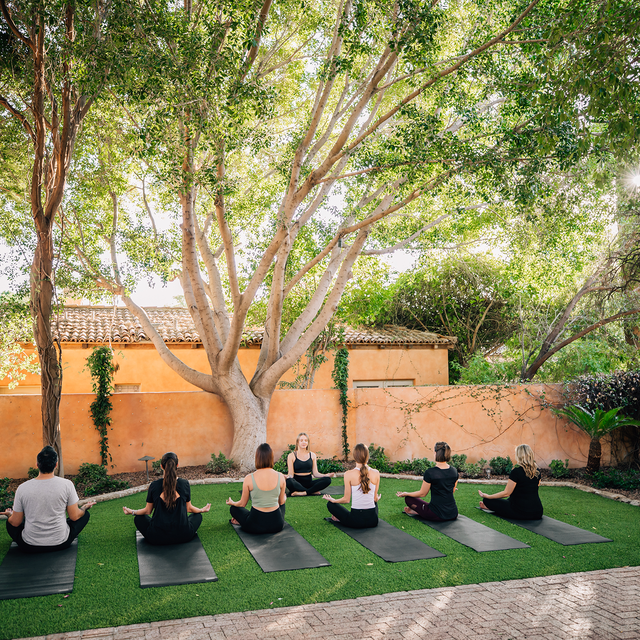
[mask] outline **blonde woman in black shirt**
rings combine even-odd
[[[144,509],[134,510],[123,506],[123,513],[134,516],[134,523],[136,527],[150,544],[159,545],[180,543],[187,542],[195,537],[198,528],[202,521],[202,514],[210,510],[210,503],[201,509],[193,506],[191,502],[190,486],[188,481],[177,477],[178,457],[174,452],[166,452],[161,459],[161,466],[163,470],[163,478],[156,480],[150,484],[147,496],[147,503]]]
[[[507,484],[504,490],[498,493],[491,495],[479,491],[479,496],[484,499],[480,502],[480,507],[493,512],[502,517],[527,520],[532,519],[541,519],[543,515],[543,508],[538,493],[538,489],[540,481],[540,473],[535,462],[533,450],[526,444],[522,444],[517,447],[515,452],[517,464],[511,471]]]

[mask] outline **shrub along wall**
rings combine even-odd
[[[569,467],[585,466],[590,439],[574,427],[557,418],[550,410],[541,408],[540,398],[554,399],[558,387],[542,385],[515,386],[473,387],[445,386],[349,390],[348,440],[351,447],[360,442],[382,446],[392,461],[432,456],[433,444],[439,440],[447,440],[455,453],[466,454],[469,462],[501,456],[514,458],[514,447],[524,441],[534,447],[539,466],[548,467],[552,459],[569,460]],[[219,397],[203,392],[116,394],[113,398],[112,423],[107,432],[114,473],[145,469],[140,457],[150,455],[158,459],[165,451],[172,450],[178,454],[181,466],[207,464],[212,453],[230,454],[233,430],[228,410]],[[342,415],[338,390],[279,390],[274,395],[269,416],[267,437],[277,457],[303,430],[309,434],[312,450],[324,457],[341,456]],[[0,395],[0,477],[24,478],[42,445],[39,395]],[[61,426],[65,471],[74,475],[83,462],[100,463],[100,441],[88,411],[94,394],[64,394],[61,403]],[[603,464],[609,464],[609,448],[604,446]]]

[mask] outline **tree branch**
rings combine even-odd
[[[553,355],[569,344],[595,330],[599,328],[622,318],[632,315],[640,313],[640,307],[632,310],[616,314],[591,325],[579,332],[568,338],[537,358],[527,370],[523,378],[525,380],[531,380],[535,375],[541,366]]]
[[[4,106],[12,115],[18,119],[34,143],[34,145],[36,141],[36,137],[32,128],[29,122],[23,114],[15,108],[9,103],[8,99],[0,95],[0,105]]]
[[[0,0],[0,8],[7,24],[14,35],[22,42],[29,47],[34,54],[36,54],[36,47],[33,41],[28,37],[22,34],[14,22],[8,9],[6,5],[6,0]]]

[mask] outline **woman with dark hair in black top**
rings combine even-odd
[[[406,506],[403,511],[410,515],[416,515],[421,518],[433,521],[444,521],[457,519],[458,513],[457,506],[453,494],[457,487],[458,476],[457,469],[447,464],[451,457],[451,450],[448,444],[444,442],[435,443],[435,467],[426,470],[424,475],[421,489],[414,492],[397,492],[397,497],[405,497]],[[427,503],[421,498],[426,496],[431,491],[431,502]]]
[[[195,537],[198,528],[202,521],[202,513],[210,511],[210,503],[201,509],[194,507],[191,503],[190,485],[188,481],[177,477],[178,458],[174,452],[168,452],[161,458],[161,466],[163,470],[163,478],[151,483],[148,490],[146,508],[138,510],[133,510],[127,507],[123,507],[123,513],[134,515],[134,522],[136,527],[150,544],[159,545],[180,543],[187,542]]]
[[[309,451],[309,436],[305,433],[300,433],[296,440],[295,450],[289,454],[287,459],[288,471],[286,482],[287,488],[293,497],[306,495],[321,494],[322,491],[331,484],[331,479],[336,474],[323,474],[318,471],[316,454]]]
[[[532,449],[527,444],[522,444],[515,448],[517,465],[512,469],[505,489],[497,494],[490,495],[479,491],[479,496],[484,499],[480,502],[480,508],[495,512],[499,516],[513,519],[530,520],[541,519],[543,515],[543,508],[538,493],[538,489],[540,481],[540,473],[537,467]]]

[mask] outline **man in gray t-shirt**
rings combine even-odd
[[[58,460],[57,452],[48,445],[38,454],[37,461],[39,472],[38,477],[21,484],[16,491],[13,510],[9,509],[3,513],[9,516],[6,530],[21,550],[32,553],[51,551],[68,548],[90,519],[88,509],[96,503],[90,502],[79,508],[77,492],[72,482],[54,475]]]

